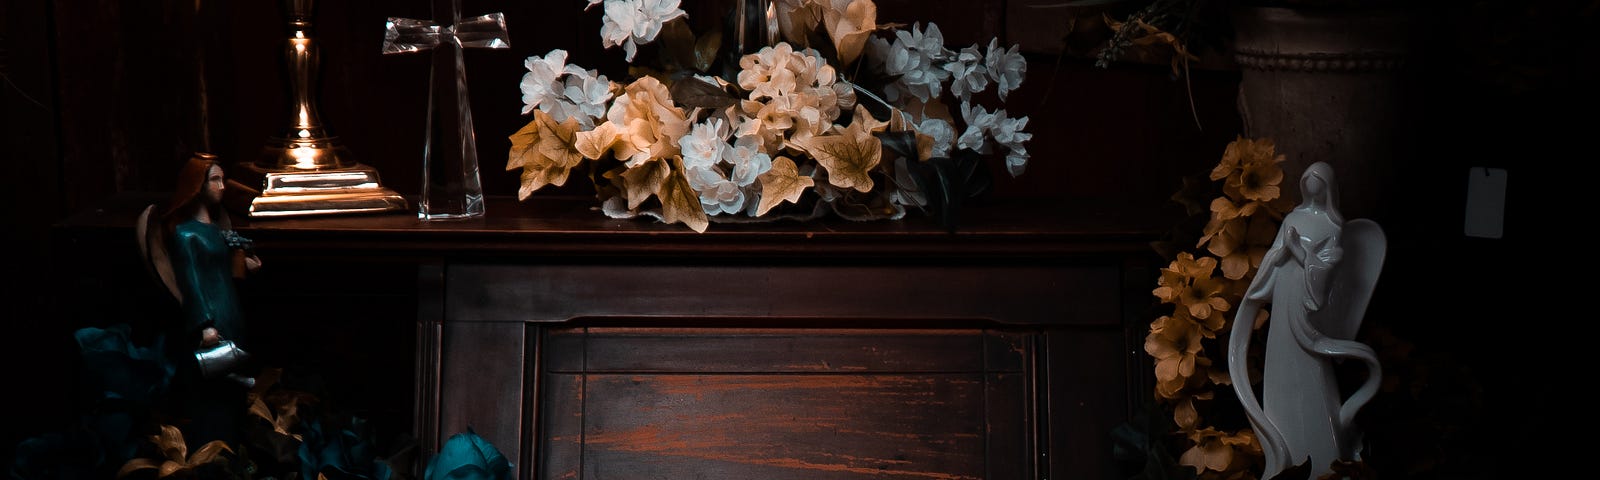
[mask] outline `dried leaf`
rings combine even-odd
[[[576,118],[569,118],[563,122],[556,122],[554,118],[542,111],[535,111],[536,120],[539,124],[539,140],[538,144],[539,152],[551,160],[554,164],[568,168],[577,166],[583,159],[581,153],[577,151],[575,135],[580,127]],[[554,185],[562,185],[559,181]]]
[[[226,460],[220,457],[221,453],[225,452],[232,453],[232,451],[222,440],[216,440],[207,443],[199,448],[192,457],[188,459],[187,465],[193,467],[219,460]]]
[[[608,152],[614,150],[621,137],[617,123],[607,122],[599,125],[593,130],[576,133],[576,149],[586,158],[592,160],[599,160]]]
[[[800,145],[827,170],[829,183],[840,188],[851,188],[863,192],[870,192],[875,184],[869,174],[881,159],[882,142],[866,131],[863,122],[853,122],[851,126],[837,134],[813,137]]]
[[[580,164],[583,159],[576,136],[579,126],[576,120],[570,118],[565,122],[558,123],[546,111],[534,110],[535,119],[512,136],[511,158],[508,162],[508,170],[519,167],[523,169],[518,198],[524,201],[535,191],[547,185],[563,185],[568,177],[571,169]]]
[[[187,456],[187,447],[181,431],[177,427],[170,425],[161,425],[159,434],[151,438],[166,459],[181,462],[185,460]]]
[[[780,156],[773,161],[770,170],[758,177],[762,190],[757,216],[765,215],[768,211],[784,202],[797,202],[805,190],[814,186],[814,180],[810,177],[799,175],[796,164],[789,158]]]
[[[158,475],[159,478],[166,478],[178,472],[189,470],[187,465],[169,460],[162,463],[159,468]]]
[[[538,152],[536,147],[538,140],[538,122],[535,118],[509,137],[511,144],[510,152],[506,167],[507,171],[518,169],[530,164],[530,157],[537,156]]]
[[[662,183],[661,190],[658,195],[663,206],[663,221],[670,223],[682,223],[697,232],[703,233],[708,226],[708,218],[699,200],[699,195],[690,187],[686,178],[683,174],[683,169],[680,158],[674,156],[672,160],[671,170],[666,180]]]
[[[667,162],[663,161],[649,161],[637,167],[627,169],[622,173],[624,194],[628,202],[628,210],[634,210],[651,196],[659,194],[670,173],[670,169]]]
[[[265,403],[259,398],[253,398],[247,412],[251,414],[266,420],[269,422],[275,422],[275,418]]]
[[[697,107],[714,110],[725,108],[736,103],[738,99],[720,87],[695,78],[684,78],[673,83],[670,88],[670,94],[674,102],[682,107],[693,108]]]
[[[134,458],[125,463],[119,470],[115,477],[119,479],[132,473],[144,470],[155,469],[159,469],[159,464],[154,460],[146,458]]]

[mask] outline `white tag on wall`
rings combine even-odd
[[[1506,194],[1508,172],[1504,169],[1479,167],[1471,167],[1469,173],[1467,191],[1464,232],[1466,236],[1498,239],[1503,236],[1505,198]]]

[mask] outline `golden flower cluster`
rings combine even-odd
[[[1281,196],[1283,155],[1277,154],[1272,140],[1238,138],[1227,146],[1222,159],[1208,177],[1221,184],[1223,194],[1210,202],[1210,215],[1194,253],[1181,251],[1161,273],[1153,293],[1163,303],[1172,305],[1173,311],[1154,320],[1145,343],[1146,352],[1154,358],[1156,381],[1155,398],[1171,406],[1174,423],[1189,447],[1179,458],[1180,464],[1194,468],[1200,478],[1234,479],[1251,477],[1250,467],[1260,462],[1262,450],[1249,428],[1228,432],[1206,425],[1201,412],[1215,399],[1214,387],[1231,384],[1226,366],[1214,361],[1212,355],[1223,356],[1222,343],[1217,341],[1217,333],[1231,327],[1233,306],[1237,306],[1275,236],[1283,214],[1292,207]],[[1258,329],[1267,320],[1265,310],[1252,320]]]

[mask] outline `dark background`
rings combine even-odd
[[[1406,102],[1393,107],[1408,119],[1394,172],[1400,194],[1376,217],[1390,235],[1390,256],[1363,335],[1405,354],[1392,375],[1414,394],[1372,408],[1425,426],[1403,430],[1406,451],[1383,453],[1434,462],[1420,473],[1395,468],[1390,477],[1441,475],[1458,479],[1538,467],[1554,424],[1586,407],[1572,392],[1583,379],[1566,360],[1583,347],[1569,327],[1584,322],[1551,308],[1585,285],[1558,285],[1540,271],[1583,262],[1571,234],[1548,246],[1529,214],[1549,208],[1566,225],[1573,211],[1546,172],[1587,161],[1593,154],[1569,151],[1594,129],[1597,1],[1400,2],[1414,14],[1416,54],[1406,70]],[[0,3],[0,105],[5,119],[0,159],[7,286],[0,290],[0,394],[9,406],[0,412],[0,441],[7,459],[16,441],[75,422],[73,329],[115,322],[124,300],[152,293],[145,284],[87,292],[75,276],[126,275],[134,253],[78,252],[51,242],[51,225],[122,192],[169,192],[177,168],[192,150],[210,150],[227,162],[245,161],[288,125],[280,47],[286,25],[276,2],[6,0]],[[1188,84],[1171,76],[1165,63],[1121,63],[1098,69],[1086,54],[1058,55],[1061,13],[1026,8],[1046,1],[882,0],[878,22],[938,22],[952,47],[1000,38],[1003,44],[1021,43],[1030,61],[1028,78],[1005,106],[1012,116],[1029,115],[1031,163],[1022,178],[998,175],[993,196],[1067,207],[1085,201],[1163,205],[1185,175],[1208,171],[1241,128],[1235,104],[1240,73],[1220,54],[1207,52]],[[385,17],[428,18],[427,1],[320,1],[314,30],[322,48],[321,114],[358,160],[379,169],[386,185],[405,195],[418,194],[429,63],[425,55],[380,56]],[[505,12],[513,49],[468,51],[466,62],[485,189],[490,195],[516,195],[518,173],[503,171],[511,134],[524,124],[518,87],[524,58],[558,48],[570,51],[569,61],[622,80],[627,74],[621,51],[600,48],[600,11],[582,11],[583,2],[467,2],[463,13]],[[1473,166],[1503,167],[1511,173],[1505,239],[1478,239],[1461,235],[1466,169]],[[695,25],[721,20],[728,1],[684,1]],[[355,341],[348,324],[303,329],[324,342]]]

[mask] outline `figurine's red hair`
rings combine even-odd
[[[172,197],[168,201],[162,214],[163,217],[169,217],[183,210],[187,210],[189,206],[199,200],[205,185],[208,172],[212,166],[220,166],[213,154],[197,152],[189,158],[180,170]]]

